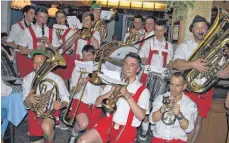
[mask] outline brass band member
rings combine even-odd
[[[37,117],[36,113],[34,112],[30,109],[32,104],[38,104],[39,102],[39,91],[30,91],[31,89],[31,84],[34,77],[36,73],[39,69],[46,59],[46,53],[45,53],[41,50],[36,50],[31,53],[30,56],[33,60],[33,65],[34,71],[29,74],[25,77],[24,76],[22,87],[23,85],[24,99],[24,104],[27,109],[29,109],[28,114],[28,127],[29,137],[31,142],[42,143],[44,142],[43,138],[45,137],[46,141],[46,143],[54,143],[54,132],[55,120],[58,120],[59,114],[58,115],[60,109],[66,107],[69,101],[69,94],[67,89],[65,86],[64,82],[61,77],[51,72],[47,74],[46,78],[50,79],[56,82],[57,86],[59,90],[60,101],[54,101],[53,108],[54,106],[55,111],[53,114],[53,118],[48,118],[42,119]],[[50,90],[49,88],[51,88],[50,85],[47,85],[47,89]]]
[[[89,78],[88,76],[84,76],[80,77],[80,68],[76,65],[73,71],[71,81],[71,88],[75,87],[78,82],[79,79],[80,81],[80,85],[78,90],[77,88],[77,93],[75,94],[74,99],[72,105],[72,109],[69,115],[70,116],[73,118],[76,118],[76,119],[72,132],[71,138],[69,143],[75,143],[76,138],[79,134],[81,132],[87,129],[89,129],[93,127],[97,122],[96,121],[100,118],[102,114],[102,110],[101,110],[95,106],[95,104],[96,98],[100,96],[101,88],[102,87],[98,85],[94,85],[89,82]],[[94,47],[91,45],[85,45],[83,49],[82,48],[83,57],[83,61],[91,61],[95,64],[93,68],[95,71],[98,67],[98,63],[94,61],[96,57]],[[72,117],[73,116],[77,106],[78,103],[80,105],[76,114],[75,117]],[[103,63],[102,65],[102,69],[107,69]],[[83,95],[82,99],[80,102],[80,97],[82,93]],[[86,86],[84,90],[83,92],[83,89],[84,86]]]
[[[186,95],[182,92],[186,89],[185,78],[181,72],[177,72],[173,74],[172,75],[170,81],[170,91],[165,94],[161,96],[158,96],[153,103],[153,109],[151,113],[150,114],[149,119],[151,123],[155,123],[155,129],[153,132],[154,138],[152,139],[152,143],[162,143],[166,142],[173,143],[187,143],[187,133],[190,133],[194,128],[195,121],[198,113],[196,104]],[[170,103],[172,113],[176,116],[176,120],[174,124],[172,125],[167,125],[163,123],[162,118],[162,114],[166,111],[166,107],[163,103],[163,96],[169,96]]]
[[[91,6],[91,12],[94,16],[94,23],[96,23],[99,19],[100,21],[101,10],[102,12],[101,7],[99,4],[95,3],[94,2]]]
[[[127,87],[123,86],[120,92],[122,93],[117,96],[123,96],[123,98],[119,98],[117,102],[117,109],[115,113],[109,117],[106,117],[100,120],[96,126],[92,129],[87,132],[79,138],[78,143],[101,143],[106,142],[129,143],[133,143],[136,137],[137,132],[136,127],[140,126],[141,122],[144,118],[146,113],[149,112],[149,93],[148,89],[143,86],[142,85],[137,78],[137,74],[141,69],[140,64],[141,66],[141,61],[140,56],[134,53],[130,53],[126,55],[123,66],[124,70],[124,77],[128,78],[129,83]],[[97,102],[101,105],[102,100],[109,97],[112,92],[113,88],[112,90],[102,96],[98,97]]]
[[[201,72],[203,72],[207,70],[207,68],[206,63],[202,62],[205,61],[201,58],[194,61],[187,61],[189,58],[194,52],[198,45],[207,33],[210,25],[203,16],[196,15],[189,29],[193,34],[194,38],[193,40],[185,41],[178,46],[175,52],[174,57],[174,61],[169,64],[171,69],[172,68],[173,68],[181,71],[194,68]],[[195,142],[197,138],[200,131],[203,118],[206,118],[210,109],[211,109],[212,103],[212,98],[214,90],[214,87],[207,92],[203,94],[198,94],[190,92],[186,92],[187,95],[196,103],[198,108],[199,114],[195,128],[192,133],[190,138],[191,142]],[[219,77],[223,78],[228,76],[229,74],[229,66],[226,71],[221,71],[218,73]]]

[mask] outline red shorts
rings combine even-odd
[[[21,52],[16,52],[16,56],[17,72],[19,73],[19,77],[23,78],[24,77],[33,71],[33,63],[32,59],[30,59],[27,55],[23,55],[19,53]]]
[[[152,143],[188,143],[185,141],[183,141],[179,139],[175,140],[177,139],[170,140],[166,140],[159,138],[153,137],[152,139]]]
[[[114,129],[114,123],[112,123],[112,116],[108,117],[106,117],[100,120],[96,126],[95,127],[95,128],[100,135],[100,136],[104,143],[106,142],[117,143],[134,143],[135,141],[136,136],[137,132],[136,127],[128,126],[120,126],[119,129]]]
[[[30,110],[29,109],[28,116],[28,128],[29,136],[43,136],[43,131],[41,127],[41,124],[43,119],[38,118],[35,112],[34,112]],[[55,117],[54,121],[58,121],[59,119],[60,110],[57,110],[59,111],[55,111],[53,114],[54,119]]]
[[[204,118],[206,118],[210,109],[211,109],[212,105],[212,99],[214,91],[214,88],[211,88],[209,91],[203,94],[199,94],[191,92],[187,92],[185,91],[184,93],[197,104],[198,109],[199,113],[199,117],[200,116]]]
[[[89,120],[89,124],[87,129],[89,129],[93,128],[98,121],[102,118],[104,117],[104,115],[102,109],[98,108],[94,105],[92,105],[90,106],[82,102],[81,101],[77,112],[75,116],[77,116],[79,114],[83,113],[87,114]],[[74,113],[76,109],[76,107],[79,101],[78,99],[74,99],[72,105],[72,109],[69,114],[70,117],[73,117],[74,115]]]

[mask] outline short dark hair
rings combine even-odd
[[[172,74],[171,77],[171,78],[174,77],[182,77],[184,82],[185,83],[186,83],[186,79],[185,75],[181,72],[176,72]]]
[[[137,14],[136,14],[133,19],[134,20],[136,18],[140,18],[143,22],[144,20],[142,16],[143,15]]]
[[[62,9],[60,9],[56,12],[55,16],[57,16],[58,13],[61,13],[65,15],[66,18],[67,16],[66,12]]]
[[[5,32],[2,32],[1,34],[1,38],[9,35]]]
[[[91,52],[94,56],[95,52],[95,48],[91,45],[85,45],[82,50],[82,54],[84,52]]]
[[[47,8],[43,7],[41,7],[37,9],[36,14],[36,15],[40,12],[48,14],[48,12]]]
[[[154,16],[150,15],[148,16],[147,16],[145,20],[149,19],[153,19],[154,21],[155,22],[156,22],[156,18]]]
[[[168,25],[167,25],[165,20],[159,20],[155,23],[157,24],[155,25],[162,26],[166,29],[168,28]]]
[[[91,21],[94,21],[94,17],[93,13],[89,12],[84,12],[82,16],[82,19],[84,19],[84,18],[89,16],[91,19]]]
[[[22,11],[23,15],[26,11],[26,14],[30,9],[34,9],[34,11],[36,11],[34,6],[28,5],[27,5],[23,7]]]
[[[126,58],[131,57],[131,58],[135,58],[137,61],[139,66],[141,67],[141,60],[140,56],[136,53],[131,52],[129,53],[125,56],[124,60],[126,60]]]

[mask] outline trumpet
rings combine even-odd
[[[73,126],[75,120],[75,116],[78,111],[80,104],[81,101],[86,87],[87,83],[83,86],[82,91],[80,96],[79,101],[77,104],[76,108],[71,118],[69,115],[69,113],[72,107],[73,99],[73,98],[77,91],[80,85],[80,79],[83,75],[89,73],[85,70],[87,69],[81,68],[80,71],[80,76],[75,87],[73,89],[72,93],[70,97],[70,102],[65,112],[63,117],[63,121],[66,125],[71,126]]]
[[[175,115],[172,111],[172,109],[174,105],[175,104],[171,105],[173,106],[169,105],[172,101],[169,97],[170,96],[164,96],[163,99],[163,101],[162,101],[166,106],[165,112],[163,113],[161,118],[162,122],[166,125],[172,125],[174,124],[176,120],[176,116]]]

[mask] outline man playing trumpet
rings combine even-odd
[[[146,113],[149,112],[149,91],[141,84],[137,78],[137,74],[141,69],[140,64],[141,66],[141,60],[138,54],[133,53],[129,53],[125,58],[123,67],[124,73],[124,77],[128,79],[129,84],[125,88],[125,86],[120,90],[121,94],[116,95],[124,98],[119,98],[117,102],[117,108],[116,112],[112,115],[108,117],[101,119],[95,127],[87,132],[79,138],[78,143],[100,143],[113,141],[121,143],[133,143],[136,137],[137,132],[136,127],[140,126],[141,122],[144,118]],[[102,96],[98,97],[96,102],[101,104],[102,100],[109,97],[112,93],[112,90]]]
[[[65,86],[64,82],[61,77],[51,72],[48,73],[45,77],[45,79],[50,79],[56,83],[59,91],[59,94],[60,102],[58,98],[53,104],[54,112],[50,118],[46,118],[42,119],[38,117],[36,113],[31,110],[32,105],[41,104],[43,103],[39,103],[40,97],[40,92],[37,88],[36,91],[31,90],[31,85],[36,73],[40,68],[41,66],[45,61],[47,57],[46,58],[46,54],[43,50],[39,50],[33,51],[30,55],[33,61],[33,65],[34,71],[24,77],[22,85],[24,94],[24,104],[27,109],[29,109],[28,114],[28,129],[30,141],[36,143],[42,143],[44,142],[43,138],[45,137],[46,141],[46,143],[53,143],[54,137],[54,128],[56,120],[59,120],[59,110],[67,106],[67,105],[69,101],[69,94],[67,89]],[[51,90],[52,86],[49,84],[47,84],[47,90]]]
[[[152,140],[152,143],[162,143],[166,142],[173,143],[187,143],[187,133],[190,133],[194,128],[195,121],[197,116],[197,107],[195,103],[186,95],[182,92],[186,89],[185,78],[181,72],[177,72],[173,74],[172,75],[170,81],[170,92],[168,92],[162,96],[158,96],[153,103],[153,109],[149,116],[149,119],[152,124],[155,124],[155,130],[153,131],[154,137]],[[176,119],[173,125],[166,125],[163,121],[163,114],[165,114],[166,110],[167,110],[165,105],[163,105],[163,96],[169,96],[170,102],[171,110],[172,114],[174,114]]]

